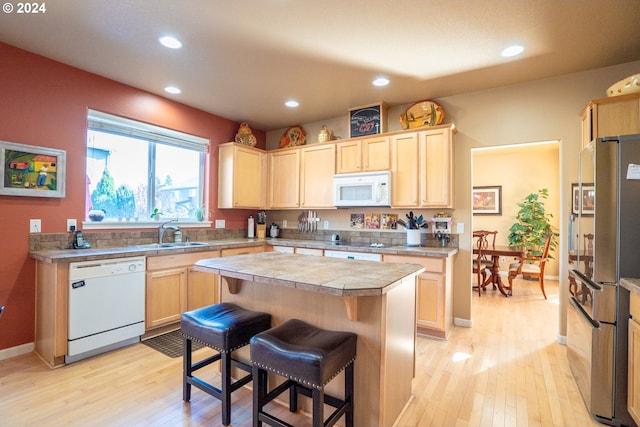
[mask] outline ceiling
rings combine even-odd
[[[640,60],[640,1],[636,0],[303,0],[58,0],[46,3],[46,12],[36,15],[0,14],[0,41],[236,121],[247,121],[252,127],[269,130],[346,115],[348,108],[384,101],[392,105],[437,98]],[[156,40],[167,33],[179,37],[184,47],[173,51],[160,45]],[[501,50],[514,42],[526,47],[522,56],[505,60],[500,55]],[[384,88],[371,86],[372,80],[382,74],[392,81]],[[182,88],[182,94],[170,95],[163,91],[169,83]],[[283,103],[292,97],[301,103],[297,109],[286,108]]]

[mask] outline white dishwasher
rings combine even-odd
[[[140,337],[145,331],[144,317],[145,313],[145,256],[69,263],[68,310],[68,345],[65,363],[71,363],[104,352],[140,341]]]

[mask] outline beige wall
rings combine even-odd
[[[517,203],[522,201],[527,195],[545,187],[549,190],[549,198],[543,201],[545,205],[545,211],[553,216],[551,219],[552,227],[557,231],[560,225],[560,186],[559,141],[549,143],[539,144],[520,144],[513,146],[472,150],[473,186],[493,186],[500,185],[502,193],[502,215],[472,215],[472,230],[497,230],[496,244],[507,245],[509,231],[520,208]],[[545,271],[545,276],[557,278],[559,274],[558,250],[550,254],[555,258],[548,262]],[[507,271],[509,263],[514,261],[510,258],[500,264],[501,271]]]
[[[459,240],[460,250],[454,264],[454,315],[459,324],[471,322],[471,304],[472,296],[470,283],[471,269],[471,199],[472,173],[471,148],[486,147],[552,140],[560,140],[560,203],[559,226],[560,236],[559,259],[559,272],[561,283],[559,307],[560,325],[559,335],[565,336],[566,332],[566,303],[568,292],[566,277],[567,230],[570,207],[570,184],[577,179],[577,158],[580,146],[581,130],[578,114],[590,99],[605,97],[607,89],[611,84],[627,76],[638,72],[640,61],[522,84],[436,99],[445,110],[445,122],[454,122],[458,130],[455,148],[455,174],[456,208],[453,213],[454,221],[465,224],[465,233],[461,234]],[[337,134],[344,137],[346,128],[346,112],[345,116],[301,125],[306,129],[309,141],[313,141],[324,123]],[[397,117],[408,105],[392,107],[389,112],[389,131],[401,130]],[[267,148],[276,148],[284,129],[267,132]],[[429,95],[416,93],[416,100],[427,99]]]

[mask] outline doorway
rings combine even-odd
[[[472,188],[484,187],[501,196],[498,205],[486,212],[480,211],[472,215],[471,230],[497,230],[496,245],[508,245],[509,230],[519,209],[517,203],[521,201],[529,194],[544,188],[549,189],[549,198],[544,200],[545,212],[552,214],[552,225],[556,230],[560,230],[561,195],[560,172],[560,146],[557,140],[503,146],[485,147],[471,149]],[[553,259],[547,263],[545,277],[556,280],[559,276],[559,256],[552,253]],[[505,276],[510,263],[514,263],[514,259],[500,258],[500,273]],[[487,293],[493,291],[487,288]],[[477,298],[477,292],[472,296]]]

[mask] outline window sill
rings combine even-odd
[[[150,221],[145,220],[141,221],[131,220],[130,221],[124,220],[122,221],[82,221],[82,230],[118,229],[148,229],[157,228],[162,224],[167,222],[170,220]],[[188,228],[211,228],[212,222],[210,221],[201,221],[203,222],[185,220],[181,220],[177,222],[171,222],[171,225],[175,225]]]

